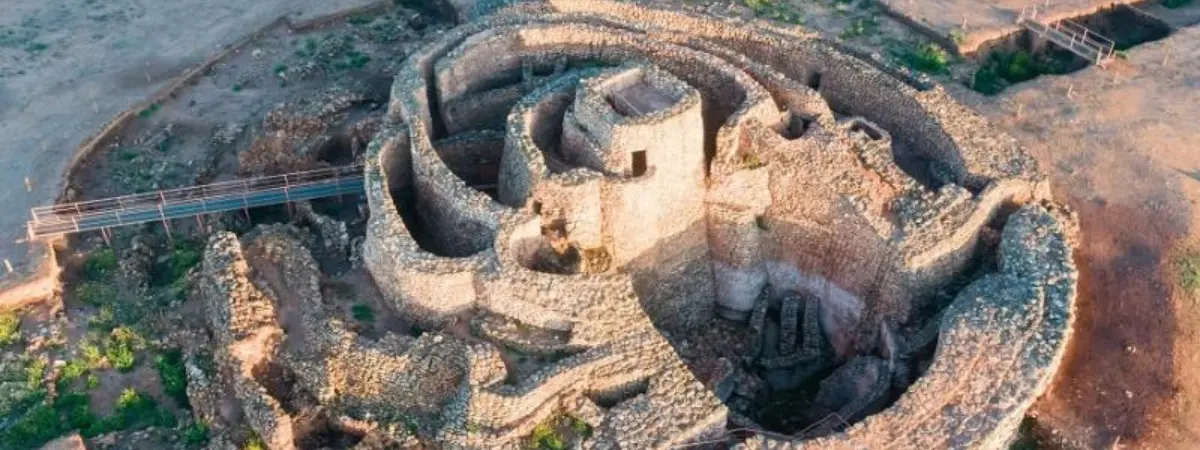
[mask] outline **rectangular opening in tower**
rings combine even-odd
[[[632,175],[636,177],[644,175],[647,170],[647,158],[645,150],[632,152]]]
[[[806,82],[806,85],[814,90],[819,90],[820,88],[822,77],[820,72],[814,72],[808,75]]]

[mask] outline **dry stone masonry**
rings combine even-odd
[[[271,445],[290,446],[292,419],[264,384],[260,366],[276,365],[339,422],[364,424],[396,442],[419,441],[447,448],[521,448],[535,428],[565,415],[587,422],[593,432],[574,443],[584,448],[663,449],[718,441],[748,449],[1004,448],[1029,405],[1048,387],[1070,335],[1077,274],[1071,258],[1078,226],[1072,213],[1051,201],[1045,175],[1017,144],[928,81],[800,29],[628,2],[560,0],[513,2],[455,0],[447,3],[465,22],[409,56],[396,73],[387,118],[366,154],[366,194],[370,217],[359,255],[392,310],[426,332],[367,341],[325,314],[317,267],[303,241],[284,229],[266,229],[242,240],[223,235],[209,246],[204,288],[222,360],[252,427]],[[344,229],[329,231],[323,241],[345,242]],[[248,282],[247,259],[262,265]]]

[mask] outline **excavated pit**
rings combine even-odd
[[[989,95],[997,93],[1009,86],[1034,79],[1042,75],[1063,75],[1085,69],[1094,63],[1072,52],[1038,37],[1029,31],[1024,29],[1008,36],[982,44],[972,56],[981,61],[982,67],[966,83],[975,90]],[[1150,2],[1130,5],[1117,4],[1102,8],[1092,13],[1062,20],[1081,26],[1111,42],[1115,51],[1124,52],[1142,44],[1159,40],[1169,36],[1173,31],[1172,27],[1162,20],[1143,11],[1143,7]],[[1050,27],[1061,26],[1061,22],[1054,22]]]

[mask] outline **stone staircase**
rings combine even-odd
[[[1028,30],[1036,36],[1070,51],[1094,64],[1103,66],[1111,60],[1115,54],[1115,43],[1111,40],[1102,36],[1075,22],[1065,19],[1048,24],[1038,20],[1039,12],[1038,5],[1030,7],[1023,8],[1017,19],[1017,24]]]

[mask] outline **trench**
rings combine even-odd
[[[986,95],[995,95],[1014,85],[1032,80],[1044,75],[1065,75],[1085,69],[1091,65],[1090,61],[1052,43],[1046,43],[1028,30],[1022,30],[1004,37],[982,44],[973,56],[981,65],[965,82],[970,88]],[[1119,4],[1104,8],[1090,14],[1069,18],[1056,23],[1073,22],[1113,42],[1118,58],[1127,51],[1139,45],[1165,38],[1173,32],[1171,25],[1152,15],[1145,13],[1141,8],[1152,2],[1130,5]]]

